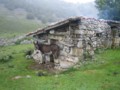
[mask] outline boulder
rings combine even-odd
[[[42,54],[40,50],[34,50],[33,54],[32,55],[32,56],[35,61],[36,62],[40,64],[44,63],[43,62],[43,58]]]

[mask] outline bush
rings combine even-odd
[[[25,51],[25,56],[30,55],[32,55],[33,51],[33,49],[29,49]]]
[[[8,64],[8,68],[14,68],[14,65],[12,64]]]
[[[27,58],[26,59],[30,60],[28,59],[32,59],[32,56],[31,56],[33,52],[33,49],[29,49],[24,52],[25,54],[23,55]]]
[[[20,45],[21,41],[22,40],[17,40],[15,43],[15,45]]]
[[[13,56],[11,55],[7,55],[0,57],[0,62],[3,63],[11,61],[13,58]]]

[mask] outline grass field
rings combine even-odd
[[[87,64],[83,65],[79,68],[78,69],[74,69],[72,68],[67,71],[57,75],[52,75],[42,76],[40,77],[36,75],[37,70],[32,70],[27,67],[35,62],[31,61],[33,60],[27,60],[24,55],[24,50],[26,50],[34,47],[31,45],[15,45],[17,46],[0,47],[0,57],[4,56],[5,55],[11,55],[12,53],[13,59],[9,61],[4,63],[0,63],[0,90],[120,90],[120,49],[113,49],[115,50],[109,49],[102,53],[96,55],[96,61],[91,61],[93,62],[88,61]],[[12,79],[16,76],[21,76],[24,78],[16,79]],[[31,76],[30,78],[26,78],[27,75]]]

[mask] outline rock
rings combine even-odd
[[[80,67],[82,65],[75,65],[74,68],[76,68],[76,69]]]
[[[15,76],[15,77],[11,79],[15,80],[20,79],[24,77],[21,76]]]
[[[26,78],[31,78],[31,76],[29,75],[27,75]]]
[[[31,59],[33,57],[30,55],[26,55],[26,59]]]
[[[34,50],[33,54],[32,55],[32,56],[35,61],[36,62],[40,64],[44,63],[43,62],[43,58],[42,54],[40,50]]]
[[[83,46],[82,41],[79,41],[77,45],[78,48],[82,48]]]
[[[6,39],[2,38],[0,38],[0,46],[5,46],[7,41]]]
[[[62,61],[61,59],[60,63],[60,67],[63,69],[67,69],[73,66],[74,64],[74,63],[66,61]]]
[[[25,40],[20,43],[21,44],[31,44],[33,42],[29,40]]]

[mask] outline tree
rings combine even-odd
[[[96,2],[96,7],[98,8],[99,12],[99,17],[105,19],[116,20],[120,21],[120,0],[98,0],[94,1]]]

